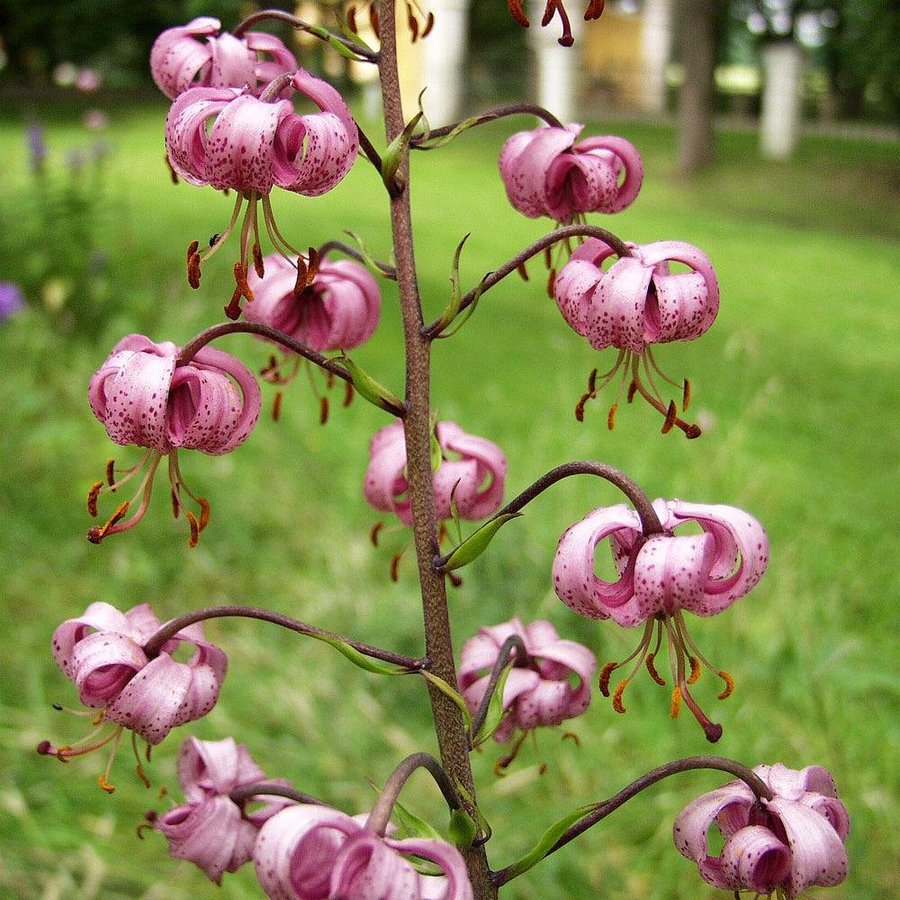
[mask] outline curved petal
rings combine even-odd
[[[74,647],[71,656],[72,679],[78,688],[80,699],[84,705],[92,708],[105,706],[119,696],[126,686],[148,662],[142,648],[129,637],[109,632],[98,631],[88,635]]]
[[[298,69],[297,61],[293,53],[287,49],[281,39],[271,34],[262,32],[245,32],[244,39],[247,46],[258,55],[266,54],[270,59],[262,57],[257,59],[255,75],[258,86],[264,86],[280,75]]]
[[[501,176],[509,199],[514,208],[528,217],[537,218],[543,215],[552,215],[547,202],[548,187],[547,182],[548,171],[554,159],[572,146],[583,126],[572,124],[561,128],[548,126],[515,134],[508,139],[501,151],[499,163]]]
[[[749,824],[749,814],[755,802],[755,798],[751,790],[741,781],[737,781],[705,794],[688,804],[676,818],[673,828],[673,837],[676,847],[683,856],[699,864],[709,858],[709,830],[719,817],[727,813],[732,819],[733,825],[726,837]]]
[[[402,422],[397,422],[380,429],[373,438],[370,444],[370,458],[364,481],[364,495],[368,503],[376,509],[387,512],[394,512],[406,525],[412,525],[412,520],[409,500],[406,494],[408,486],[405,478],[406,456],[405,440]]]
[[[768,538],[761,524],[746,512],[731,506],[695,504],[676,500],[667,504],[672,515],[677,522],[696,521],[704,531],[712,535],[715,541],[715,556],[704,591],[705,599],[690,608],[697,615],[715,615],[746,594],[757,584],[767,568],[769,551]]]
[[[848,869],[848,860],[843,841],[828,819],[804,804],[776,797],[766,803],[768,811],[779,819],[785,832],[787,843],[791,850],[791,871],[787,889],[787,896],[793,898],[805,891],[810,885],[833,886],[842,882],[846,877]]]
[[[106,602],[94,602],[89,605],[81,616],[67,620],[60,624],[54,632],[52,639],[52,650],[57,663],[69,679],[73,681],[75,670],[72,657],[74,648],[92,632],[112,632],[125,637],[134,637],[132,624],[127,616]],[[145,604],[142,608],[150,609]],[[160,626],[157,620],[156,627]]]
[[[473,893],[463,858],[457,849],[445,842],[431,839],[411,838],[400,840],[385,838],[384,843],[401,853],[410,854],[434,863],[443,871],[447,883],[441,900],[473,900]]]
[[[348,839],[340,850],[331,873],[331,897],[376,898],[380,900],[419,900],[419,877],[410,863],[389,847],[374,833],[364,829]]]
[[[597,349],[604,349],[611,346],[641,353],[645,348],[644,335],[645,310],[652,271],[645,266],[636,257],[622,257],[603,273],[591,298],[590,306],[586,313],[587,326],[585,335],[591,345]]]
[[[454,483],[462,477],[461,489],[456,489],[455,500],[461,517],[468,520],[480,520],[493,514],[501,505],[508,465],[505,455],[498,445],[484,438],[467,434],[450,422],[440,422],[437,427],[438,440],[444,450],[459,454],[465,462],[472,464],[471,474],[465,473],[460,468],[459,477],[448,473],[450,460],[444,461],[435,474],[435,491],[437,491],[439,481],[444,489],[448,480]]]
[[[644,170],[641,156],[633,144],[619,136],[590,136],[573,146],[575,154],[583,156],[593,156],[599,153],[604,156],[608,154],[615,159],[614,168],[617,178],[620,168],[626,173],[624,179],[617,189],[615,197],[607,201],[607,206],[601,209],[594,207],[585,211],[599,211],[611,213],[619,212],[627,207],[636,199],[643,181]]]
[[[243,41],[226,32],[209,41],[210,59],[210,67],[207,84],[214,87],[256,88],[256,56]]]
[[[609,211],[609,207],[613,206],[618,192],[618,172],[614,158],[609,154],[579,154],[575,152],[562,154],[553,160],[547,171],[546,206],[552,218],[558,221],[568,221],[578,214],[593,211]]]
[[[714,558],[715,542],[710,534],[683,536],[651,535],[637,551],[634,570],[634,585],[635,601],[631,613],[637,617],[632,621],[621,621],[614,611],[611,615],[619,624],[628,625],[643,621],[658,612],[670,614],[680,609],[691,610],[704,599],[704,590]]]
[[[151,75],[159,88],[169,99],[174,99],[192,85],[210,59],[211,53],[209,47],[199,42],[196,37],[206,37],[218,34],[221,27],[219,20],[209,17],[197,17],[184,26],[166,29],[158,37],[152,47],[150,57]]]
[[[167,157],[174,171],[187,182],[196,186],[209,185],[208,162],[209,137],[207,133],[207,121],[216,117],[234,100],[240,95],[240,90],[225,88],[209,88],[199,87],[186,90],[178,96],[167,114],[165,134]]]
[[[791,865],[791,850],[767,827],[752,825],[739,830],[726,841],[718,858],[705,860],[699,867],[703,878],[716,886],[731,890],[751,890],[761,894],[770,894],[787,879]]]
[[[636,512],[625,505],[621,504],[596,510],[568,529],[560,538],[553,564],[553,584],[558,597],[579,614],[598,619],[609,618],[611,610],[627,602],[633,594],[633,578],[628,570],[613,584],[596,577],[594,564],[595,548],[599,542],[619,531],[633,532],[636,536],[641,534],[640,520]]]

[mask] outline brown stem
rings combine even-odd
[[[375,805],[370,813],[365,827],[381,836],[384,836],[396,802],[403,787],[411,775],[419,768],[427,769],[440,789],[450,810],[460,809],[460,799],[452,783],[436,759],[428,753],[420,752],[407,757],[398,765],[383,788]]]
[[[346,256],[351,258],[362,264],[369,264],[374,266],[383,277],[392,280],[396,280],[396,273],[393,265],[369,257],[357,248],[337,239],[324,242],[318,249],[319,256],[323,258],[333,251],[339,252]]]
[[[426,145],[430,140],[442,138],[450,134],[457,128],[464,124],[470,127],[480,126],[504,117],[516,115],[532,115],[542,120],[548,125],[559,128],[564,127],[560,120],[547,110],[539,106],[528,104],[512,104],[493,109],[464,121],[430,130],[427,135],[418,135],[412,138],[411,143],[412,149],[425,150],[434,149]]]
[[[423,609],[426,650],[434,674],[453,686],[457,683],[444,577],[435,571],[431,563],[439,548],[431,462],[430,342],[422,334],[422,313],[417,282],[411,219],[408,151],[397,168],[396,179],[403,189],[390,194],[392,234],[407,361],[405,430],[407,455],[407,474],[413,521],[413,531]],[[451,700],[438,690],[429,685],[429,694],[442,767],[474,805],[475,792],[470,763],[467,731],[461,712]],[[381,27],[381,51],[380,74],[387,141],[392,142],[404,129],[397,59],[395,16],[395,0],[379,0],[378,8]],[[474,893],[481,900],[492,900],[497,896],[483,846],[461,848]]]
[[[274,796],[284,797],[300,804],[327,806],[324,801],[298,791],[289,786],[275,782],[261,782],[238,787],[229,792],[229,799],[239,806],[253,799],[262,799]]]
[[[251,618],[272,623],[302,635],[337,640],[354,648],[363,655],[399,666],[413,673],[430,666],[427,658],[415,659],[347,638],[343,636],[299,621],[266,609],[236,605],[211,607],[183,615],[164,624],[144,645],[144,653],[151,658],[157,656],[165,643],[183,629],[193,624],[214,618],[227,617]]]
[[[528,260],[560,241],[575,237],[594,237],[603,241],[611,247],[619,257],[632,256],[631,251],[627,245],[613,233],[601,227],[579,224],[561,227],[539,239],[524,249],[513,258],[486,275],[481,281],[479,285],[461,298],[457,315],[478,299],[489,289],[516,270]],[[449,323],[439,319],[424,328],[424,334],[430,339],[435,338]]]
[[[511,656],[515,651],[515,664],[522,667],[526,667],[532,662],[521,636],[512,633],[501,646],[496,660],[493,666],[482,698],[473,718],[471,726],[471,733],[473,737],[477,735],[486,720],[490,707],[491,701],[501,675]]]
[[[176,365],[185,365],[206,345],[222,336],[237,333],[250,333],[269,339],[298,354],[328,372],[353,385],[353,378],[346,368],[337,361],[329,358],[275,328],[267,325],[245,321],[223,323],[206,329],[184,346],[176,361]],[[378,405],[402,419],[405,414],[404,408],[385,399]]]
[[[746,783],[758,799],[771,799],[773,794],[766,784],[748,767],[736,761],[721,757],[704,755],[685,758],[667,763],[645,774],[610,798],[595,804],[593,809],[565,832],[550,849],[544,858],[564,846],[647,788],[673,775],[690,770],[705,769],[724,771],[734,775]],[[526,870],[514,864],[494,873],[494,883],[499,887]]]

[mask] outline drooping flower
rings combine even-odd
[[[619,352],[614,366],[597,380],[596,370],[592,373],[588,390],[579,403],[576,413],[581,419],[584,403],[595,396],[621,372],[621,383],[608,417],[611,428],[623,386],[630,373],[629,403],[636,391],[665,417],[664,433],[676,424],[689,437],[699,436],[699,428],[680,420],[674,400],[665,405],[654,381],[654,374],[675,385],[658,367],[651,352],[651,345],[679,340],[692,340],[704,334],[715,320],[719,305],[718,283],[710,261],[702,251],[684,242],[662,241],[640,246],[628,243],[631,256],[622,256],[607,269],[601,267],[616,251],[602,240],[590,237],[574,253],[555,279],[553,295],[568,324],[598,350],[615,347]],[[689,381],[683,383],[683,409],[689,401]],[[673,271],[673,266],[684,269],[688,271]]]
[[[198,242],[192,242],[187,255],[189,280],[193,287],[199,286],[201,262],[222,246],[236,224],[244,201],[248,203],[241,231],[240,260],[235,265],[236,293],[226,311],[234,319],[240,314],[239,298],[254,298],[246,278],[251,251],[257,276],[265,275],[259,242],[257,206],[261,199],[265,226],[274,247],[283,256],[297,258],[300,254],[283,238],[274,221],[269,196],[273,185],[308,197],[322,194],[333,188],[346,176],[355,161],[359,143],[358,130],[342,97],[332,86],[301,69],[292,76],[280,76],[258,97],[235,88],[193,87],[178,96],[168,113],[166,127],[167,156],[173,171],[191,184],[235,191],[238,195],[230,222],[222,234],[216,235],[204,257],[198,251]],[[296,114],[292,100],[284,95],[299,93],[320,107],[318,113]]]
[[[810,766],[798,771],[776,764],[772,766],[756,766],[754,770],[774,794],[772,798],[758,800],[744,781],[736,781],[693,800],[677,817],[673,831],[676,847],[683,856],[697,863],[701,877],[715,887],[731,891],[751,891],[759,895],[777,894],[791,900],[813,886],[833,886],[841,883],[847,875],[848,861],[844,843],[850,828],[849,814],[837,795],[831,774],[820,766]],[[724,842],[718,855],[711,855],[709,833],[714,824]]]
[[[731,694],[734,682],[728,673],[716,669],[703,657],[689,635],[682,611],[710,617],[726,609],[756,586],[768,563],[768,539],[760,523],[748,514],[731,506],[656,500],[653,505],[665,533],[644,535],[638,513],[624,504],[596,510],[562,534],[553,564],[553,586],[559,598],[577,613],[596,619],[609,619],[626,628],[645,623],[640,645],[623,662],[607,664],[601,676],[601,690],[606,696],[612,671],[635,659],[633,670],[614,690],[614,709],[623,713],[622,693],[643,663],[657,683],[666,684],[653,665],[665,632],[668,640],[671,673],[674,684],[672,712],[675,717],[683,699],[711,741],[719,739],[721,727],[711,722],[694,701],[687,687],[699,678],[702,664],[720,676],[726,684],[720,700]],[[596,545],[609,538],[618,578],[613,583],[598,576],[595,570]],[[675,535],[672,530],[688,522],[700,527],[701,534]]]
[[[220,741],[204,741],[191,737],[182,742],[178,760],[178,775],[185,797],[185,803],[160,815],[148,814],[149,822],[167,838],[171,857],[192,861],[217,885],[225,872],[234,872],[252,858],[257,835],[264,822],[291,804],[289,799],[263,794],[255,796],[254,801],[263,801],[264,805],[251,809],[246,802],[235,802],[229,794],[237,788],[263,783],[287,785],[286,781],[270,782],[251,757],[246,747],[238,744],[230,737]]]
[[[157,344],[142,335],[130,334],[121,340],[91,380],[89,395],[91,408],[115,443],[148,448],[141,462],[117,476],[111,462],[107,468],[107,485],[99,481],[92,487],[88,502],[89,511],[96,516],[97,496],[104,490],[114,491],[141,472],[146,472],[133,499],[120,504],[112,518],[101,527],[92,528],[87,537],[97,544],[105,537],[131,527],[141,520],[150,500],[154,475],[162,458],[167,455],[174,513],[177,517],[182,506],[182,490],[201,507],[199,518],[187,511],[193,545],[208,520],[208,502],[195,496],[184,484],[178,464],[177,449],[197,449],[209,455],[220,455],[235,449],[248,437],[260,414],[260,388],[250,371],[233,356],[206,345],[187,362],[179,361],[180,348],[169,342]],[[138,496],[141,504],[129,519],[124,518]]]
[[[251,271],[247,280],[255,298],[245,309],[244,317],[247,321],[270,326],[283,332],[317,351],[349,350],[361,345],[371,337],[379,321],[381,298],[377,282],[365,268],[354,261],[319,259],[311,278],[301,278],[299,286],[297,267],[282,256],[273,253],[264,258],[265,275],[261,278]],[[300,357],[287,351],[280,361],[274,360],[263,375],[274,383],[284,383],[292,379],[299,367]]]
[[[547,126],[514,134],[504,143],[499,160],[500,173],[509,199],[514,208],[530,218],[548,216],[560,222],[568,223],[588,212],[614,213],[621,211],[633,202],[639,192],[643,177],[643,165],[637,149],[623,138],[612,136],[595,136],[576,142],[584,126],[578,123],[560,127]]]
[[[206,641],[200,623],[185,627],[164,643],[156,656],[149,657],[143,648],[162,626],[148,604],[141,604],[124,613],[103,601],[89,604],[82,616],[64,621],[54,632],[52,646],[55,659],[65,675],[75,684],[83,705],[101,711],[95,719],[98,729],[77,745],[56,748],[46,742],[39,747],[39,751],[65,760],[111,744],[115,748],[125,727],[151,745],[159,744],[172,728],[203,717],[214,707],[227,669],[227,658],[223,651]],[[173,656],[183,644],[195,646],[195,651],[187,662],[178,661]],[[101,780],[101,786],[108,790],[108,768]],[[113,723],[114,729],[105,729],[105,723]]]
[[[452,518],[454,504],[461,519],[478,521],[492,515],[501,505],[507,469],[506,457],[497,445],[483,438],[467,434],[454,422],[438,422],[435,429],[435,437],[440,453],[440,462],[433,476],[437,519],[442,520]],[[374,435],[370,444],[370,458],[365,477],[364,491],[367,502],[377,510],[394,513],[406,525],[413,524],[406,475],[406,453],[403,422],[397,421],[381,429]]]
[[[377,898],[381,900],[474,900],[462,856],[453,846],[437,839],[397,839],[379,835],[357,820],[337,810],[319,806],[298,805],[287,808],[269,819],[260,830],[254,853],[257,877],[267,897],[277,900],[337,900],[344,898]],[[432,862],[443,872],[442,877],[424,876],[417,872],[407,855]]]
[[[512,635],[520,636],[528,657],[519,659],[517,652],[513,651],[513,667],[508,674],[502,699],[505,715],[493,738],[500,743],[508,741],[517,730],[526,731],[542,726],[555,726],[584,712],[590,703],[590,682],[596,669],[596,659],[590,650],[577,642],[560,638],[550,621],[539,620],[524,626],[517,617],[507,623],[479,628],[478,634],[466,641],[461,650],[458,685],[469,708],[474,713],[478,710],[504,642]]]
[[[267,84],[280,75],[298,69],[296,58],[277,36],[260,32],[247,32],[239,38],[222,30],[220,21],[210,17],[198,17],[184,26],[170,28],[161,33],[152,47],[150,61],[152,77],[162,92],[172,100],[193,86],[246,88],[257,96]]]

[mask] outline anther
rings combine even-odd
[[[186,516],[190,530],[189,542],[188,544],[191,549],[195,548],[199,542],[200,528],[197,519],[191,511],[187,511]]]
[[[307,259],[308,272],[307,276],[309,285],[313,280],[319,272],[320,259],[320,255],[317,249],[311,246],[308,251],[308,261]]]
[[[201,261],[198,251],[200,241],[194,240],[188,246],[186,255],[187,275],[189,285],[194,289],[198,289],[200,285],[201,275],[200,265]]]
[[[432,30],[435,22],[435,17],[433,12],[429,11],[426,21],[425,26],[421,34],[422,39],[426,38]]]
[[[115,786],[109,783],[107,779],[105,774],[101,774],[98,778],[98,784],[101,789],[107,793],[111,794],[115,792]]]
[[[374,547],[378,547],[379,534],[384,526],[384,521],[378,521],[371,528],[369,536],[370,540]]]
[[[320,410],[319,421],[320,425],[324,425],[327,423],[329,416],[329,404],[328,397],[323,395],[320,399]]]
[[[610,431],[614,430],[616,414],[618,409],[618,403],[614,403],[610,408],[608,412],[607,423],[608,430]]]
[[[244,263],[237,261],[233,267],[233,274],[236,285],[242,296],[249,302],[254,301],[254,296],[247,280],[247,270]]]
[[[407,26],[411,36],[411,40],[413,44],[417,41],[419,33],[419,25],[412,8],[411,3],[406,3],[407,22]]]
[[[604,665],[599,677],[598,687],[603,697],[610,697],[609,685],[612,672],[618,667],[618,663],[614,662],[609,662]]]
[[[370,25],[377,39],[380,40],[380,26],[379,17],[376,4],[373,1],[369,6],[369,15]]]
[[[600,18],[604,10],[605,4],[605,0],[590,0],[587,8],[584,14],[584,20],[588,21]]]
[[[255,273],[261,279],[265,276],[265,271],[261,249],[258,242],[254,242],[252,249],[252,254]]]
[[[660,686],[664,686],[666,682],[658,672],[654,665],[655,653],[649,653],[645,659],[645,665],[652,679]]]
[[[280,417],[283,393],[279,391],[274,394],[272,408],[272,417],[273,421],[278,422]]]
[[[670,400],[663,425],[660,433],[665,434],[669,432],[675,424],[678,418],[677,411],[677,407],[674,400]]]
[[[673,690],[671,699],[670,712],[670,717],[674,719],[678,718],[680,711],[682,695],[680,687],[676,686]]]
[[[171,501],[173,518],[178,519],[180,515],[181,508],[181,504],[178,492],[177,492],[174,487],[170,491],[170,499]]]
[[[516,270],[518,274],[522,279],[523,281],[527,282],[529,281],[529,277],[525,263],[522,262],[517,265]]]
[[[628,679],[627,679],[620,682],[615,689],[613,696],[613,708],[617,713],[624,714],[626,710],[622,701],[622,697],[628,684]]]
[[[717,699],[722,700],[727,699],[733,693],[735,685],[734,678],[727,671],[719,670],[717,674],[725,684],[723,691],[717,695]]]
[[[557,272],[554,267],[549,270],[546,288],[547,292],[549,298],[554,299],[555,295],[554,291]]]
[[[447,572],[446,574],[453,588],[457,588],[461,587],[463,583],[463,579],[454,572]]]
[[[545,247],[543,252],[545,265],[547,269],[551,268],[553,263],[552,256],[552,251],[550,247]]]
[[[683,382],[682,410],[687,410],[691,399],[691,383],[686,377]]]
[[[399,566],[401,558],[401,554],[397,553],[392,557],[390,565],[390,580],[396,583],[399,579]]]
[[[636,380],[632,380],[629,386],[627,394],[627,401],[629,404],[632,403],[634,397],[638,389],[638,384]]]
[[[345,409],[350,406],[353,400],[355,394],[355,390],[352,382],[348,381],[345,384],[345,391],[342,405]]]
[[[520,25],[523,27],[528,28],[530,24],[529,21],[522,8],[521,0],[507,0],[508,10],[513,19]]]
[[[237,320],[240,316],[241,312],[240,301],[242,295],[240,289],[236,287],[229,302],[224,308],[224,313],[226,317],[232,320]]]
[[[103,481],[97,481],[90,488],[87,499],[87,508],[90,515],[96,518],[98,514],[98,508],[97,503],[100,492],[103,486]]]
[[[111,458],[107,461],[105,473],[107,483],[113,493],[116,489],[115,474],[115,460]]]
[[[581,742],[579,736],[573,732],[567,731],[562,736],[562,740],[566,740],[569,739],[573,741],[577,747],[581,748]]]
[[[358,30],[356,20],[356,7],[352,4],[347,10],[346,14],[347,20],[347,25],[350,32],[354,34],[358,34]]]
[[[296,265],[297,271],[297,275],[293,292],[295,299],[299,299],[305,289],[309,284],[309,280],[307,276],[308,270],[307,265],[302,256],[298,256]]]
[[[691,671],[690,675],[687,680],[688,685],[694,685],[699,679],[702,672],[702,668],[699,660],[695,657],[689,655],[688,660],[690,665]]]

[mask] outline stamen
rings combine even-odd
[[[371,528],[369,536],[370,540],[374,547],[378,547],[379,535],[384,526],[384,521],[378,521]]]
[[[247,280],[247,269],[245,263],[241,262],[236,262],[233,267],[233,273],[236,285],[243,297],[249,302],[254,301],[254,295]]]
[[[607,421],[607,426],[609,431],[614,430],[615,424],[615,418],[618,407],[618,403],[614,403],[610,408],[608,412]]]
[[[557,272],[555,268],[550,268],[547,281],[546,289],[549,298],[554,299],[555,295],[554,291]]]
[[[258,240],[254,242],[252,249],[252,255],[255,271],[257,276],[262,279],[265,275],[265,271],[261,249]]]
[[[309,285],[310,281],[307,277],[308,268],[302,256],[298,255],[296,266],[297,270],[297,275],[293,291],[293,295],[295,299],[299,299],[302,295],[304,291]]]
[[[494,774],[499,777],[505,775],[505,771],[512,763],[516,758],[524,742],[528,735],[529,731],[524,731],[516,741],[510,753],[505,756],[499,758],[494,765]]]
[[[609,688],[610,680],[612,672],[619,667],[619,664],[615,662],[609,662],[604,665],[599,677],[598,687],[603,697],[610,697]]]
[[[595,19],[599,19],[604,10],[605,4],[605,0],[590,0],[587,8],[584,14],[585,21],[589,21]]]
[[[629,404],[632,403],[634,396],[638,389],[638,384],[636,380],[632,380],[629,386],[627,394],[627,401]]]
[[[411,4],[407,3],[406,5],[407,21],[407,26],[411,36],[411,41],[413,44],[417,41],[419,33],[419,25],[412,8]]]
[[[201,275],[201,268],[200,270],[201,258],[198,251],[199,243],[196,239],[189,244],[187,251],[186,263],[187,267],[187,277],[190,287],[194,289],[198,289],[200,285]]]
[[[190,527],[189,546],[192,550],[194,548],[199,544],[200,528],[197,519],[191,511],[186,511],[186,517]]]
[[[691,383],[689,379],[685,378],[683,382],[682,403],[682,408],[685,412],[689,405],[691,398]]]
[[[626,711],[622,701],[622,696],[629,682],[629,679],[625,679],[618,684],[613,695],[613,708],[617,713],[624,714]]]
[[[666,682],[658,672],[654,664],[655,652],[647,655],[645,662],[646,667],[652,679],[660,686],[665,686]]]
[[[725,685],[725,687],[722,692],[717,695],[717,699],[722,700],[726,699],[732,695],[735,685],[734,678],[727,671],[719,670],[716,674],[721,678]]]
[[[523,261],[517,265],[516,270],[519,275],[523,281],[527,282],[529,281],[529,277],[525,263]]]
[[[677,414],[677,407],[674,400],[670,400],[664,423],[661,429],[661,433],[664,434],[668,433],[674,425],[678,417]]]
[[[552,250],[549,246],[544,248],[544,258],[545,266],[548,270],[552,267],[553,263],[552,254]]]
[[[108,782],[106,774],[102,774],[98,776],[97,782],[100,788],[109,794],[114,793],[116,789],[115,786]]]
[[[97,501],[103,485],[103,481],[97,481],[90,488],[87,499],[87,508],[90,515],[95,518],[98,516],[98,512]]]
[[[283,395],[281,391],[277,391],[273,397],[272,410],[272,418],[274,422],[279,422]]]
[[[92,543],[98,544],[109,534],[116,524],[122,520],[127,513],[130,505],[130,501],[125,501],[119,505],[111,518],[102,526],[94,526],[88,531],[87,538]]]
[[[682,695],[680,688],[677,685],[673,690],[671,699],[670,710],[670,718],[677,719],[679,715],[680,711]]]
[[[530,24],[529,21],[522,8],[521,0],[507,0],[508,10],[513,19],[520,25],[523,27],[528,28]]]
[[[454,572],[447,572],[446,574],[453,588],[457,588],[461,587],[463,583],[463,579]]]
[[[699,679],[702,673],[702,669],[699,661],[696,657],[688,655],[688,661],[691,668],[691,673],[687,681],[689,685],[694,685]]]
[[[398,553],[393,555],[390,566],[390,580],[395,583],[399,581],[399,565],[402,557],[402,553]]]
[[[348,381],[345,384],[345,390],[344,399],[342,405],[345,408],[349,407],[351,404],[355,395],[355,390],[352,382]]]
[[[117,487],[115,479],[115,460],[112,458],[107,461],[106,468],[106,476],[107,484],[113,492]]]
[[[426,19],[426,23],[424,28],[421,34],[421,38],[424,39],[429,35],[432,30],[435,23],[435,17],[433,12],[429,11]]]
[[[379,17],[376,4],[373,1],[369,6],[369,15],[370,25],[377,39],[380,40],[380,26]]]
[[[356,9],[355,5],[351,5],[346,12],[346,20],[349,31],[354,34],[358,34],[358,29],[356,21]]]
[[[319,421],[320,425],[324,425],[327,423],[329,416],[329,404],[328,397],[323,394],[320,398],[320,410]]]
[[[566,731],[562,736],[562,740],[570,739],[575,743],[576,747],[581,748],[581,742],[579,737],[575,732]]]

